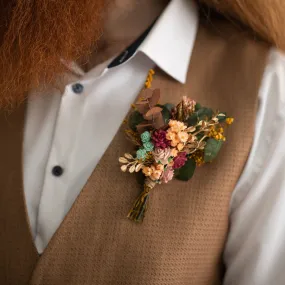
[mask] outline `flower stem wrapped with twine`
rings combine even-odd
[[[151,190],[155,187],[156,183],[150,179],[148,177],[145,181],[144,186],[144,188],[142,192],[136,200],[134,204],[127,217],[131,220],[136,222],[139,223],[143,222],[145,215],[145,213],[148,207],[149,199],[149,195]]]

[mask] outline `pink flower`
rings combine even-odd
[[[174,162],[173,169],[177,169],[183,167],[187,160],[187,155],[186,157],[187,153],[186,152],[182,152],[180,153],[179,153],[177,157],[174,158]]]
[[[173,179],[174,174],[174,170],[171,168],[166,168],[163,174],[161,179],[163,183],[167,183],[171,180]]]
[[[160,149],[162,148],[156,148],[153,152],[153,156],[156,162],[164,165],[168,164],[168,160],[171,156],[172,152],[170,148]]]
[[[152,140],[155,147],[156,148],[164,149],[170,146],[170,142],[166,137],[166,132],[163,130],[157,130],[153,132],[152,136]]]

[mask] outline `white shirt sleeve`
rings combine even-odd
[[[230,230],[224,253],[224,260],[227,267],[224,285],[285,285],[285,279],[285,55],[273,48],[270,53],[259,93],[259,105],[254,142],[247,164],[232,196],[230,211]]]

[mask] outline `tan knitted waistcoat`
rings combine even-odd
[[[231,194],[242,171],[250,150],[252,142],[257,103],[257,96],[263,74],[268,49],[266,45],[250,40],[244,35],[223,23],[215,23],[209,27],[201,23],[192,55],[186,84],[182,85],[161,72],[157,73],[152,87],[161,89],[162,103],[170,102],[177,103],[184,94],[207,106],[225,111],[235,118],[235,124],[227,130],[228,139],[218,158],[212,163],[197,169],[194,177],[190,182],[173,181],[167,185],[157,186],[151,194],[150,206],[143,224],[136,224],[125,217],[141,190],[134,175],[121,172],[118,161],[120,155],[131,150],[133,146],[126,140],[122,129],[119,130],[70,211],[48,245],[40,258],[37,253],[31,236],[25,204],[22,179],[22,149],[24,118],[24,106],[10,115],[1,114],[0,119],[0,278],[0,285],[163,285],[201,285],[222,284],[222,254],[229,226],[228,212]]]

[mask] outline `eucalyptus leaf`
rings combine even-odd
[[[180,180],[184,181],[188,181],[189,180],[193,177],[196,167],[196,162],[191,158],[189,159],[188,159],[184,166],[179,169],[175,171],[175,177]]]
[[[210,138],[207,142],[205,147],[204,156],[204,161],[206,162],[210,162],[215,159],[219,152],[222,146],[223,142],[223,141]]]
[[[137,111],[135,111],[131,113],[128,120],[129,124],[129,126],[133,131],[137,131],[136,130],[137,125],[138,125],[144,121],[143,115]]]

